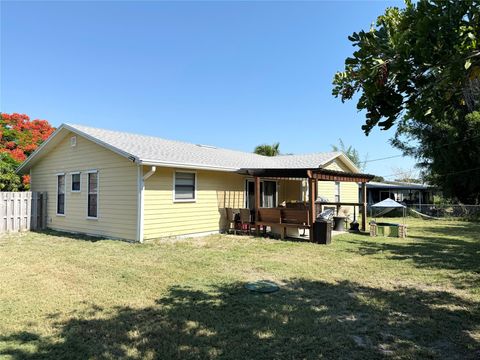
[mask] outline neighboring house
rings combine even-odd
[[[30,173],[32,191],[48,191],[47,222],[50,229],[138,241],[167,236],[206,234],[222,230],[226,223],[221,209],[229,207],[238,208],[254,208],[254,179],[241,169],[331,169],[330,173],[358,174],[359,170],[342,152],[336,152],[268,157],[255,154],[169,140],[153,137],[73,125],[63,124],[19,167],[18,173]],[[284,202],[305,202],[308,198],[306,181],[300,178],[262,178],[260,207],[275,207]],[[330,201],[358,203],[358,182],[351,177],[350,182],[319,181],[317,195]]]
[[[398,202],[402,202],[408,205],[413,205],[432,204],[433,200],[434,188],[428,185],[423,184],[400,182],[391,181],[387,182],[372,182],[367,183],[367,204],[370,205],[379,202],[388,198],[392,199]]]

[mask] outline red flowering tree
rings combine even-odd
[[[0,113],[0,158],[2,162],[0,169],[0,191],[15,191],[29,188],[29,175],[22,176],[21,182],[15,172],[15,168],[23,162],[42,142],[48,138],[55,129],[45,120],[31,120],[27,115],[15,113],[12,114]]]

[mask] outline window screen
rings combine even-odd
[[[88,193],[87,216],[90,217],[96,218],[98,215],[98,174],[96,173],[88,173]]]
[[[57,214],[65,215],[65,175],[57,175]]]
[[[195,179],[196,173],[176,172],[175,177],[175,191],[174,200],[195,200]]]
[[[80,173],[76,173],[71,175],[71,191],[80,191]]]

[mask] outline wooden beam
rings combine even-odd
[[[352,206],[362,206],[363,204],[362,202],[356,203],[358,202],[323,202],[319,201],[318,203],[322,205],[329,205]]]
[[[259,221],[261,219],[259,219],[260,199],[260,179],[259,177],[255,177],[254,180],[254,184],[255,188],[254,192],[255,198],[255,221]]]
[[[367,190],[366,183],[364,182],[362,182],[361,190],[362,198],[362,216],[361,229],[362,231],[366,231],[367,213]]]
[[[311,242],[314,242],[314,238],[313,227],[315,220],[316,216],[315,211],[315,199],[316,201],[315,195],[315,191],[314,187],[316,183],[315,179],[311,178],[308,179],[309,191],[309,214],[310,220],[309,218],[310,224],[311,226],[309,231],[310,239]]]

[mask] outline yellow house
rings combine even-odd
[[[358,174],[359,170],[342,152],[331,152],[302,155],[284,155],[272,157],[196,144],[167,140],[155,137],[105,130],[77,125],[63,124],[18,168],[18,173],[30,173],[32,191],[48,192],[47,227],[56,230],[137,241],[168,236],[192,236],[218,232],[225,228],[224,208],[255,208],[255,182],[249,171],[268,169],[323,169],[332,174]],[[260,207],[276,207],[289,203],[307,202],[309,198],[307,182],[303,178],[289,177],[260,177]],[[332,203],[346,203],[359,204],[358,182],[333,181],[346,178],[336,176],[332,181],[319,181],[315,196]]]

